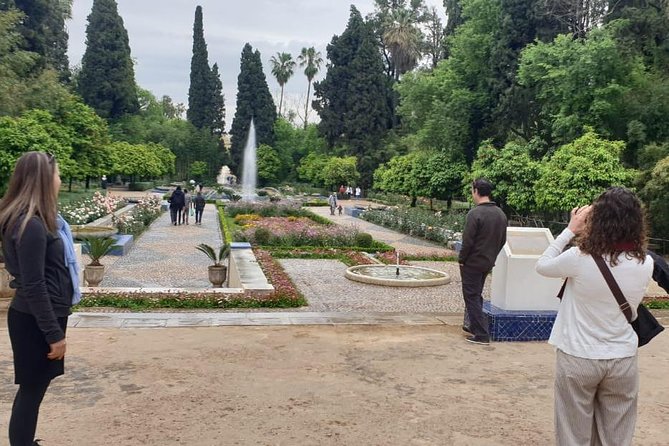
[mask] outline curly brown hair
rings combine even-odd
[[[636,258],[642,263],[646,260],[647,230],[645,215],[641,203],[634,193],[624,187],[611,187],[601,194],[593,203],[591,212],[586,221],[584,229],[579,239],[578,244],[582,252],[595,256],[609,256],[610,262],[612,266],[616,265],[620,254],[625,253],[628,258]]]

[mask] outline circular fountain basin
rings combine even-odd
[[[398,266],[390,265],[359,265],[350,267],[346,270],[345,277],[351,280],[366,283],[385,286],[404,287],[436,286],[448,284],[451,280],[449,275],[443,272],[431,269],[420,267],[402,265]],[[399,267],[399,275],[396,274]]]

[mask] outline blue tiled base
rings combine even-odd
[[[364,212],[364,209],[361,209],[353,207],[345,207],[344,210],[345,215],[348,215],[357,218],[361,215],[360,214]]]
[[[115,240],[116,247],[113,248],[107,255],[122,256],[128,253],[134,242],[134,236],[127,234],[120,235],[116,235],[112,236]],[[85,243],[82,246],[82,254],[87,254],[88,252]]]
[[[517,311],[503,310],[493,305],[488,301],[484,301],[483,309],[484,313],[488,316],[490,337],[494,341],[543,341],[549,338],[557,313],[554,311]]]

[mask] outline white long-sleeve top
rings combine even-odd
[[[617,301],[592,257],[588,254],[583,254],[577,246],[563,252],[565,246],[574,238],[574,233],[566,228],[544,252],[536,264],[536,271],[541,275],[554,278],[568,278],[563,298],[548,342],[569,355],[590,359],[609,359],[630,357],[637,354],[638,338],[619,307]],[[643,263],[622,253],[613,268],[606,259],[614,277],[632,309],[634,318],[636,318],[636,310],[644,295],[652,274],[653,262],[649,255]]]

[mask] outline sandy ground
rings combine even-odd
[[[243,327],[115,330],[73,329],[68,333],[67,374],[55,380],[43,404],[38,433],[44,446],[149,445],[478,445],[547,445],[553,443],[552,396],[554,352],[546,343],[495,343],[487,347],[465,343],[457,326],[339,326]],[[641,393],[635,445],[668,445],[669,399],[669,335],[664,334],[640,351]],[[0,327],[0,444],[5,444],[5,430],[13,394],[12,373],[6,327]]]

